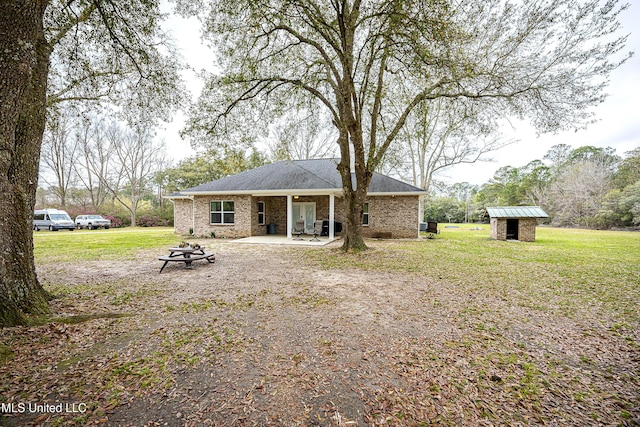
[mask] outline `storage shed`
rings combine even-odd
[[[516,240],[530,242],[535,241],[535,231],[538,218],[547,218],[549,215],[537,206],[509,206],[507,207],[488,207],[487,211],[490,217],[490,234],[493,239],[500,240]]]

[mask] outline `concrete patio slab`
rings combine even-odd
[[[261,236],[252,236],[233,240],[232,243],[249,244],[285,245],[321,246],[324,246],[339,239],[330,240],[328,237],[318,237],[318,241],[312,241],[312,236],[306,236],[302,237],[302,240],[296,240],[292,238],[288,238],[284,235],[265,235]]]

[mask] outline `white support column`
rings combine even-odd
[[[329,198],[329,240],[333,240],[335,238],[334,221],[335,217],[334,213],[335,207],[335,195],[330,193]]]
[[[292,195],[287,195],[287,238],[292,238]]]

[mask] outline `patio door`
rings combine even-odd
[[[314,224],[316,217],[316,202],[294,202],[292,205],[292,222],[294,225],[297,220],[303,220],[305,225],[304,226],[305,232],[309,234],[313,233]]]

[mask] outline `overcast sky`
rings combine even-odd
[[[630,34],[626,50],[636,52],[622,67],[613,72],[610,85],[607,89],[608,99],[595,109],[597,123],[591,125],[585,130],[575,132],[571,131],[553,135],[547,134],[537,137],[534,129],[525,122],[512,122],[513,127],[505,126],[503,133],[507,139],[520,141],[493,153],[493,162],[480,162],[470,165],[460,165],[448,170],[437,178],[451,183],[466,182],[479,185],[488,181],[497,169],[507,165],[517,167],[523,166],[535,159],[541,159],[550,147],[559,144],[568,144],[575,148],[587,145],[599,147],[612,147],[620,155],[640,146],[640,32],[633,29],[640,20],[640,4],[635,3],[620,17],[624,34]],[[204,69],[211,69],[213,60],[212,52],[201,42],[199,30],[200,26],[196,18],[186,19],[174,17],[167,23],[184,57],[192,70],[183,73],[195,101],[203,85],[196,75],[197,71]],[[187,143],[181,139],[178,133],[184,123],[184,114],[177,113],[172,123],[168,124],[159,134],[166,141],[169,153],[176,161],[195,153]]]

